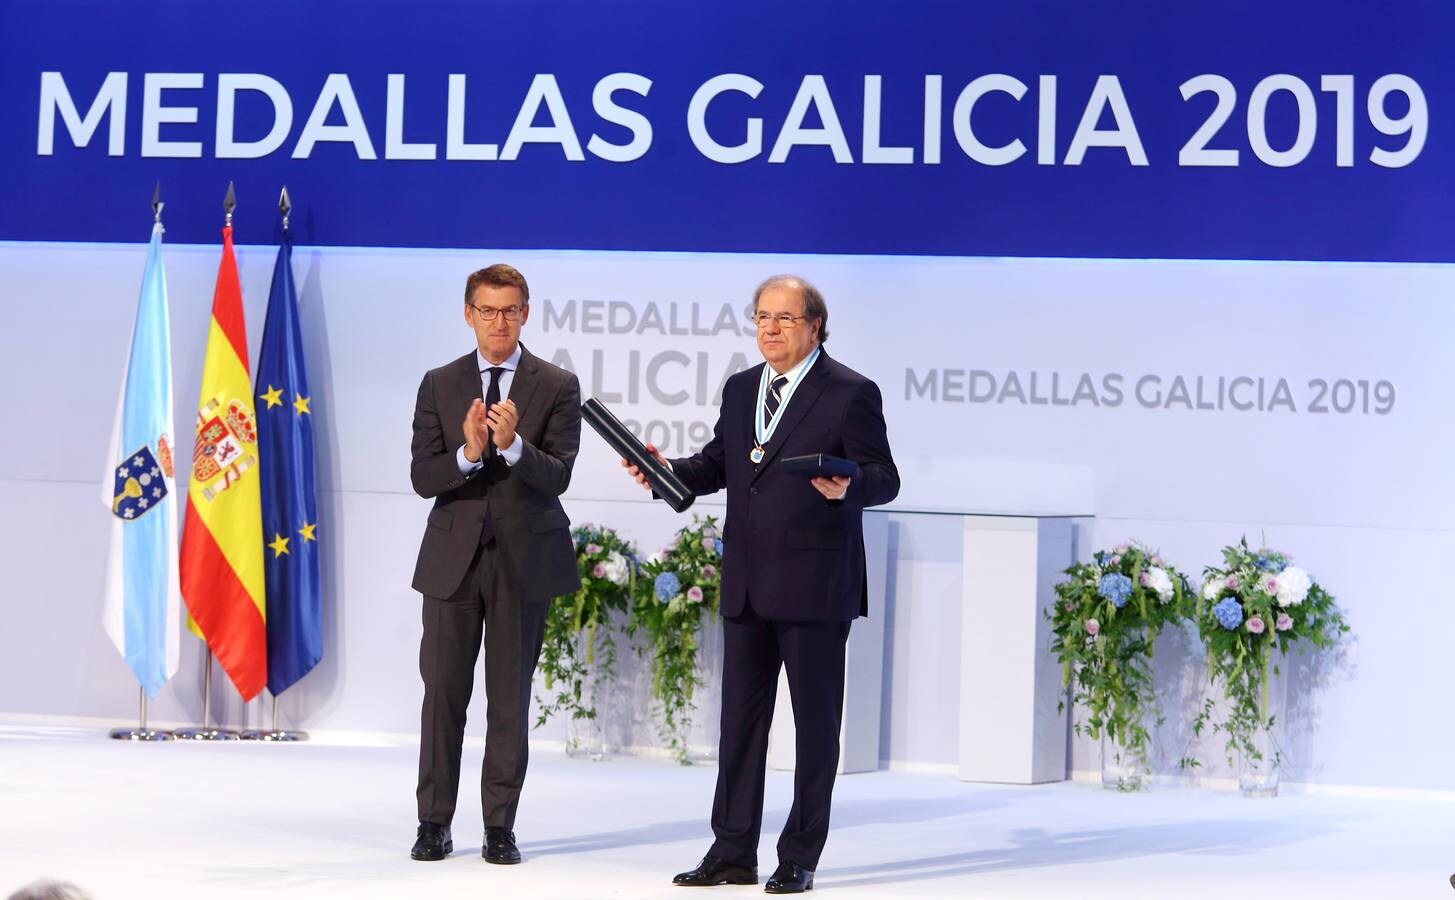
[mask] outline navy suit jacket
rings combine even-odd
[[[727,505],[722,566],[721,611],[730,618],[742,614],[751,597],[751,608],[764,619],[796,621],[846,621],[868,613],[862,509],[894,500],[900,483],[887,438],[880,391],[873,382],[822,353],[793,392],[762,463],[755,466],[748,457],[755,444],[753,421],[763,363],[727,379],[719,416],[711,441],[695,456],[670,460],[675,472],[695,495],[709,494],[727,488]],[[803,475],[788,473],[776,464],[781,458],[822,452],[852,460],[862,467],[842,501],[827,501]]]

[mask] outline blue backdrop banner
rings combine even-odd
[[[1455,161],[1445,125],[1455,91],[1455,6],[1432,2],[1232,2],[1205,4],[735,2],[728,4],[423,0],[413,5],[364,0],[224,5],[162,0],[140,5],[8,0],[0,8],[0,240],[129,241],[157,179],[163,181],[172,242],[214,242],[227,181],[238,183],[238,241],[268,243],[278,234],[272,202],[285,182],[299,204],[293,219],[299,242],[325,245],[1038,256],[1417,261],[1455,261]]]

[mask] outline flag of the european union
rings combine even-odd
[[[319,541],[328,535],[319,526],[316,501],[313,420],[316,404],[308,386],[296,292],[291,265],[291,233],[285,228],[274,270],[254,388],[257,398],[265,555],[268,689],[275,697],[309,672],[322,656]]]

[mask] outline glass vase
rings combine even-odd
[[[1101,780],[1103,788],[1120,792],[1141,792],[1149,789],[1151,773],[1146,761],[1133,750],[1112,739],[1104,730],[1101,742]]]
[[[687,761],[694,763],[717,762],[719,752],[722,693],[723,629],[721,618],[715,615],[705,615],[699,636],[696,670],[699,683],[693,694],[690,724],[686,734]]]
[[[577,635],[574,650],[575,658],[586,668],[576,709],[567,710],[565,748],[567,757],[599,761],[607,758],[604,724],[607,718],[610,690],[603,690],[601,673],[589,643],[591,635],[584,631]]]
[[[1259,721],[1249,734],[1247,744],[1238,755],[1238,780],[1240,793],[1247,798],[1272,798],[1278,795],[1281,761],[1280,732],[1286,706],[1287,680],[1284,670],[1285,659],[1275,651],[1270,651],[1271,660],[1266,675],[1266,689],[1261,705]]]

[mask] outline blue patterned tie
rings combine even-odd
[[[788,382],[788,378],[784,376],[779,376],[772,381],[764,403],[765,414],[764,425],[771,423],[782,401],[782,392]]]

